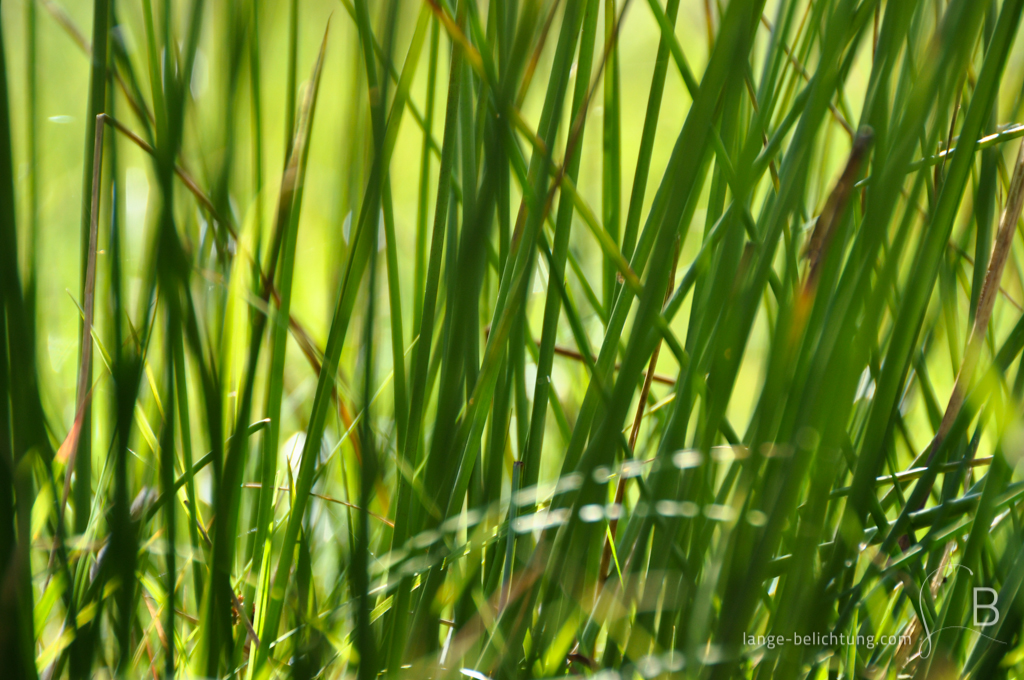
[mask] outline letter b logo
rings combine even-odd
[[[986,587],[975,587],[973,590],[973,617],[975,626],[984,627],[990,626],[999,622],[1000,616],[997,606],[998,596],[997,591],[992,588]],[[991,610],[994,616],[984,621],[979,621],[979,609],[986,609]],[[991,596],[991,600],[987,603],[979,603],[979,592],[985,592]]]

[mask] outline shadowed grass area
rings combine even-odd
[[[26,0],[0,5],[0,675],[6,678],[555,678],[1018,678],[1024,676],[1024,149],[1024,39],[1018,36],[1024,0],[424,0],[227,1]]]

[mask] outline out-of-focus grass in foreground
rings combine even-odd
[[[0,9],[0,674],[7,678],[552,678],[1019,678],[1024,676],[1024,226],[1024,38],[1018,36],[1024,0],[249,0],[9,0]]]

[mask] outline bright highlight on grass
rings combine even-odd
[[[1024,38],[1018,35],[1024,0],[284,0],[87,0],[16,0],[0,7],[0,673],[15,680],[118,678],[604,678],[978,678],[1024,678]]]

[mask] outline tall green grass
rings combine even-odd
[[[331,0],[268,2],[18,0],[0,7],[0,677],[19,678],[657,678],[1016,678],[1024,676],[1024,146],[1023,0],[685,0]]]

